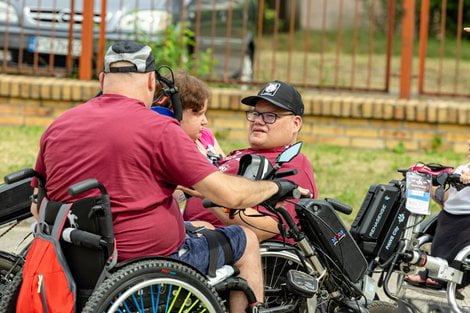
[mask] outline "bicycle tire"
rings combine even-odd
[[[213,287],[209,285],[205,277],[188,266],[177,262],[165,259],[151,259],[129,264],[114,273],[100,285],[96,289],[86,303],[82,313],[113,312],[115,307],[120,308],[127,312],[156,312],[155,308],[160,312],[206,312],[213,313],[226,312],[225,306]]]
[[[367,309],[369,313],[398,313],[398,308],[396,304],[388,302],[382,301],[372,301],[374,302],[370,302],[367,306]],[[345,307],[340,304],[333,304],[329,306],[328,311],[330,313],[349,313],[356,312],[358,311],[354,310]]]
[[[14,313],[16,310],[16,304],[18,297],[22,281],[22,267],[16,274],[12,280],[5,287],[1,295],[0,302],[0,313]]]
[[[369,311],[369,313],[397,313],[398,311],[398,306],[393,303],[382,301],[374,301],[370,303],[369,303],[367,307]]]
[[[17,255],[1,251],[0,252],[0,297],[2,294],[3,290],[13,279],[19,270],[21,269],[24,262],[22,258]],[[16,265],[15,267],[15,263],[17,263]]]
[[[282,243],[272,242],[266,242],[261,244],[260,252],[262,261],[262,268],[265,293],[264,304],[266,308],[272,308],[283,305],[297,303],[296,309],[291,312],[298,313],[305,313],[316,312],[312,307],[311,301],[316,304],[316,299],[313,300],[297,297],[291,294],[287,294],[282,288],[286,283],[287,272],[292,269],[305,272],[305,270],[297,255],[293,252],[280,250]]]

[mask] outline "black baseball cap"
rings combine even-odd
[[[275,80],[268,83],[260,90],[256,96],[251,96],[243,98],[241,102],[247,105],[254,106],[261,98],[283,109],[290,111],[299,116],[303,116],[304,112],[304,105],[300,93],[291,85],[287,83],[277,80]]]
[[[104,60],[104,72],[107,73],[148,73],[156,70],[154,57],[151,49],[149,46],[132,41],[120,41],[111,45],[107,51]],[[134,66],[116,67],[111,67],[112,64],[121,61],[126,61],[132,63]]]

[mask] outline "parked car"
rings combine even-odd
[[[254,31],[257,8],[255,0],[140,0],[136,1],[107,1],[106,19],[106,40],[108,45],[113,41],[125,39],[135,39],[137,33],[147,32],[151,41],[160,40],[170,23],[181,26],[181,22],[195,34],[196,46],[186,48],[194,52],[194,47],[198,47],[198,51],[203,52],[210,48],[213,54],[215,78],[221,78],[227,68],[226,77],[248,80],[252,77],[254,49]],[[54,53],[54,66],[65,66],[65,60],[69,50],[69,32],[73,34],[71,45],[71,54],[77,59],[81,52],[81,25],[83,18],[83,1],[25,0],[0,0],[0,50],[10,52],[10,64],[34,64],[34,53],[38,55],[37,66],[48,66],[50,61],[50,53]],[[94,2],[94,25],[95,51],[97,51],[97,42],[99,35],[99,26],[101,22],[101,0]],[[75,3],[73,13],[70,6]],[[200,16],[196,13],[200,9]],[[198,21],[200,26],[196,28]]]

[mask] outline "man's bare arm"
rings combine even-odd
[[[214,172],[194,185],[193,188],[200,193],[213,202],[225,207],[234,208],[244,208],[254,206],[273,196],[278,190],[278,186],[273,181],[254,181],[238,176],[230,175],[219,172]]]
[[[39,213],[38,209],[37,204],[36,202],[32,201],[30,210],[36,220],[39,220]],[[34,188],[33,194],[36,195],[38,194],[38,188]]]
[[[213,208],[209,208],[212,213],[222,222],[226,225],[241,225],[245,226],[249,228],[255,233],[258,238],[260,242],[271,238],[277,234],[279,234],[278,225],[277,221],[273,217],[269,216],[259,216],[260,213],[256,210],[252,208],[248,208],[243,212],[241,212],[232,218],[229,217],[228,213],[225,212],[223,208],[219,207],[215,207]],[[259,215],[257,216],[249,216],[251,215]],[[239,215],[243,215],[242,217]]]

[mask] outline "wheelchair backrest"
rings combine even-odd
[[[64,229],[71,227],[89,233],[98,235],[105,240],[106,244],[97,248],[93,248],[68,242],[62,238],[60,242],[65,258],[77,286],[77,307],[81,307],[91,294],[104,270],[106,265],[114,252],[114,238],[108,234],[105,225],[105,215],[101,213],[100,197],[88,197],[73,202],[69,215],[64,225]],[[62,203],[61,202],[49,201],[46,207],[45,220],[47,224],[52,225]]]

